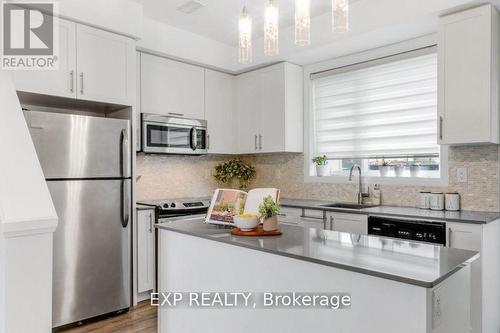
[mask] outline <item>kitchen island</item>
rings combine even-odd
[[[234,237],[227,229],[203,223],[202,219],[196,218],[157,225],[159,237],[158,292],[228,292],[237,293],[250,292],[259,297],[264,293],[308,293],[316,295],[348,295],[350,299],[349,307],[336,309],[312,307],[274,306],[264,307],[258,300],[255,307],[224,308],[179,306],[164,306],[159,309],[159,332],[363,332],[378,333],[405,332],[409,333],[470,332],[470,264],[479,257],[476,252],[442,247],[419,243],[286,225],[280,225],[282,236],[266,238]]]

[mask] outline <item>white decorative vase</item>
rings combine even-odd
[[[395,173],[396,177],[403,177],[404,172],[404,168],[406,168],[402,165],[395,165],[394,168]]]
[[[330,169],[329,165],[316,165],[316,172],[318,177],[325,177],[330,175]]]
[[[380,176],[383,177],[387,177],[388,174],[390,169],[390,166],[387,165],[383,166],[385,165],[380,165],[379,168]]]
[[[410,168],[410,173],[411,177],[418,177],[420,172],[420,168],[421,169],[419,165],[411,165]]]

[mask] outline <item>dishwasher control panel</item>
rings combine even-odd
[[[446,245],[446,224],[443,222],[425,221],[419,220],[401,219],[389,217],[375,216],[369,216],[368,221],[368,234],[410,240],[425,242],[435,244]]]

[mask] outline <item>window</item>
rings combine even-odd
[[[404,177],[441,178],[440,147],[437,143],[437,57],[435,48],[424,49],[369,62],[318,73],[311,75],[311,92],[312,110],[310,125],[310,158],[319,155],[327,155],[333,176],[343,174],[355,164],[362,166],[365,175],[373,177]],[[387,174],[381,172],[379,165],[389,165]],[[315,175],[314,166],[311,164],[309,175]]]

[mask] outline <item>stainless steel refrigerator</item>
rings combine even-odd
[[[100,315],[110,313],[130,307],[131,293],[131,223],[129,223],[131,210],[131,177],[129,135],[129,121],[125,120],[32,111],[26,111],[25,115],[34,144],[59,218],[59,224],[54,235],[53,250],[53,328]]]

